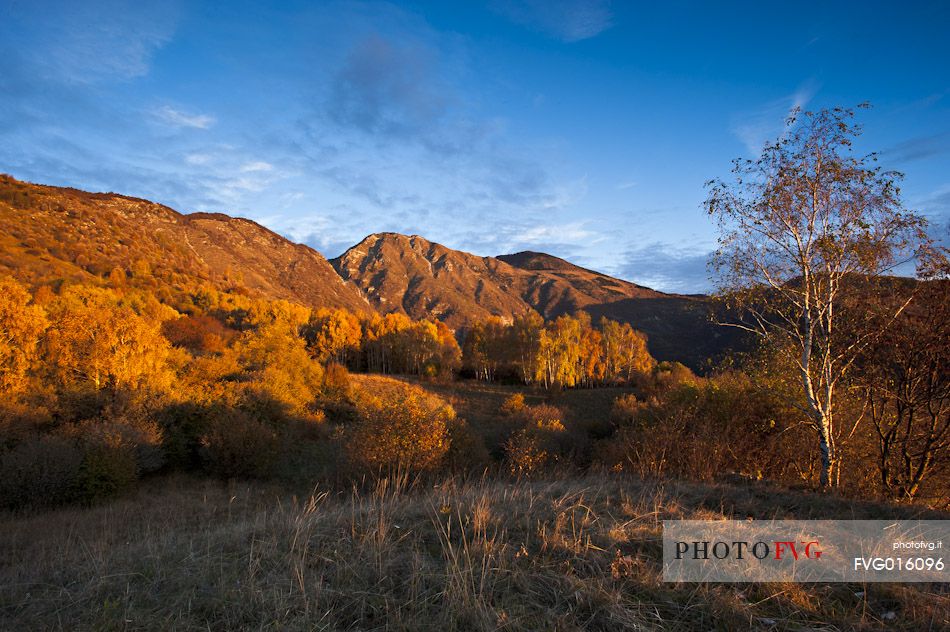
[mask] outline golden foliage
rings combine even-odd
[[[450,442],[448,424],[456,417],[453,408],[442,399],[418,387],[393,380],[385,389],[359,393],[356,401],[358,420],[347,439],[347,448],[353,462],[375,470],[400,467],[412,471],[431,470],[438,466],[448,450]]]
[[[280,316],[263,321],[256,329],[246,332],[237,343],[237,353],[241,366],[248,374],[252,388],[279,402],[286,404],[294,412],[303,413],[313,402],[322,382],[323,370],[320,364],[313,360],[307,352],[304,340],[293,333],[296,321]]]
[[[522,412],[523,417],[529,427],[544,431],[557,432],[563,432],[565,428],[562,421],[563,417],[563,412],[556,407],[548,404],[540,404],[525,407]]]
[[[507,398],[502,405],[501,412],[509,416],[520,414],[526,407],[524,395],[521,393],[515,393]]]
[[[537,433],[527,429],[521,429],[510,436],[504,445],[506,458],[511,473],[517,476],[530,476],[536,474],[549,462],[550,456],[544,445],[544,441]]]
[[[500,377],[507,379],[516,377],[525,383],[537,382],[546,388],[564,388],[631,383],[652,371],[657,364],[647,349],[646,336],[626,324],[603,318],[595,328],[588,314],[583,311],[574,316],[563,315],[547,325],[536,313],[530,312],[508,324],[495,317],[475,324],[465,338],[463,365],[481,379],[492,381]]]
[[[308,350],[321,362],[333,361],[339,364],[344,364],[350,360],[358,350],[362,339],[362,328],[359,318],[354,314],[344,309],[320,309],[315,312],[303,329],[304,336],[307,341]]]
[[[14,279],[7,277],[0,277],[0,394],[22,393],[27,384],[27,374],[34,366],[38,356],[38,344],[41,335],[48,325],[44,308],[31,303],[31,297],[28,291]]]
[[[351,390],[351,386],[348,372],[345,366],[336,363],[332,363],[326,366],[323,377],[322,388],[324,396],[336,400],[345,400],[350,396]]]
[[[97,391],[104,388],[116,389],[163,388],[170,386],[171,376],[166,364],[169,353],[169,343],[161,334],[160,323],[142,317],[110,290],[90,287],[76,286],[65,290],[49,307],[50,325],[47,335],[47,348],[49,368],[62,383],[71,384],[90,385]]]

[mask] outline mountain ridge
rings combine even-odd
[[[67,281],[88,281],[119,269],[132,277],[134,268],[145,269],[171,287],[210,285],[222,290],[236,289],[271,298],[292,300],[308,306],[344,307],[356,311],[372,311],[358,291],[340,278],[322,255],[308,246],[295,243],[249,219],[232,217],[222,213],[183,213],[162,204],[114,193],[91,193],[69,187],[58,187],[21,182],[7,175],[0,175],[0,269],[34,286]]]
[[[342,277],[357,286],[373,307],[383,313],[400,312],[414,318],[435,317],[445,321],[451,328],[463,330],[475,322],[493,316],[508,321],[530,309],[549,319],[586,310],[595,320],[604,317],[628,323],[647,334],[651,352],[660,360],[678,360],[700,371],[706,360],[720,355],[738,339],[735,334],[713,324],[708,317],[711,307],[708,297],[664,293],[573,264],[566,260],[544,253],[528,251],[495,257],[481,256],[450,248],[417,235],[384,232],[372,233],[337,257],[328,260]]]
[[[546,253],[527,251],[491,257],[455,250],[421,236],[390,232],[372,233],[330,261],[308,245],[298,244],[249,219],[208,212],[183,213],[162,204],[116,193],[92,193],[73,188],[31,184],[0,174],[0,270],[35,287],[72,281],[85,282],[121,273],[132,279],[146,269],[157,292],[188,292],[207,284],[217,288],[294,301],[310,307],[339,307],[358,312],[403,312],[414,318],[438,318],[463,335],[466,328],[493,315],[508,321],[532,309],[547,319],[580,311],[629,323],[648,335],[650,350],[659,360],[678,360],[696,369],[728,348],[735,339],[708,320],[709,302],[704,296],[668,294],[585,268]]]

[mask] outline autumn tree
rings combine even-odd
[[[499,368],[507,361],[510,349],[507,344],[508,329],[506,324],[501,318],[493,316],[474,324],[466,335],[463,350],[463,361],[465,366],[473,370],[478,378],[488,381],[493,381]]]
[[[303,334],[307,342],[308,348],[315,358],[321,362],[335,362],[339,364],[352,365],[359,348],[362,338],[362,328],[358,316],[344,309],[324,309],[317,310],[303,328]]]
[[[0,394],[19,393],[26,387],[28,371],[33,367],[38,355],[38,342],[47,325],[47,319],[43,308],[31,303],[31,297],[26,288],[12,278],[2,277],[0,281]]]
[[[574,387],[578,381],[580,364],[580,345],[582,332],[581,321],[568,315],[562,315],[544,329],[541,333],[537,378],[547,388],[556,387]]]
[[[462,352],[454,333],[443,321],[435,321],[435,337],[437,344],[434,356],[429,359],[429,365],[433,370],[435,374],[444,375],[450,375],[460,368]]]
[[[870,345],[858,361],[856,386],[864,396],[877,448],[877,462],[881,488],[886,495],[899,499],[915,499],[932,475],[944,473],[950,469],[950,305],[947,301],[950,279],[928,281],[920,288],[914,301],[900,316],[896,323]]]
[[[367,368],[370,372],[385,373],[398,372],[403,341],[400,334],[404,331],[412,327],[412,320],[404,314],[396,313],[391,313],[384,316],[374,314],[363,322],[363,347]]]
[[[322,385],[323,373],[322,367],[307,352],[305,340],[297,333],[310,316],[307,309],[282,301],[268,301],[259,303],[252,312],[251,321],[257,323],[255,328],[245,332],[236,345],[239,362],[251,379],[250,386],[260,394],[279,402],[298,414],[305,412]]]
[[[410,327],[401,332],[400,348],[402,352],[401,365],[403,365],[403,372],[422,376],[429,370],[434,371],[432,360],[438,356],[439,346],[439,336],[438,329],[434,323],[424,320],[415,323]]]
[[[164,321],[162,327],[163,334],[173,345],[185,348],[195,354],[210,353],[222,353],[237,332],[226,327],[218,320],[208,315],[186,316]]]
[[[537,312],[530,310],[515,318],[511,328],[510,342],[512,354],[515,358],[520,369],[522,380],[529,385],[534,379],[537,373],[537,364],[541,333],[544,326],[544,320]]]
[[[510,375],[518,375],[526,385],[536,381],[545,388],[569,388],[581,385],[589,387],[616,382],[629,382],[636,376],[649,373],[657,364],[646,348],[646,336],[626,324],[603,318],[595,328],[588,313],[580,312],[575,315],[563,315],[546,324],[536,312],[528,312],[508,324],[494,316],[473,325],[465,339],[462,364],[480,379],[492,381],[501,370]]]
[[[66,289],[49,307],[50,325],[46,339],[49,367],[61,383],[92,386],[93,390],[166,386],[170,378],[166,363],[169,351],[168,341],[161,335],[161,322],[142,316],[110,290],[92,287],[78,286]]]
[[[820,485],[836,486],[840,462],[834,439],[836,434],[835,393],[861,349],[875,336],[873,331],[856,337],[839,328],[841,295],[852,278],[875,279],[887,273],[926,243],[924,219],[902,207],[898,184],[901,175],[875,166],[875,155],[856,156],[851,147],[861,128],[853,122],[854,110],[838,108],[803,114],[796,110],[788,118],[786,131],[778,140],[767,145],[756,160],[735,160],[732,181],[711,180],[705,208],[718,220],[721,238],[711,266],[719,273],[720,291],[737,317],[728,324],[772,340],[780,339],[794,359],[801,385],[803,410],[815,432],[821,461]],[[896,307],[892,316],[904,309],[905,301]]]
[[[580,342],[579,371],[582,383],[589,387],[604,383],[606,379],[606,367],[602,350],[602,333],[590,325],[589,315],[582,329]]]
[[[628,323],[622,323],[602,318],[600,324],[602,334],[601,341],[605,375],[614,379],[620,379],[629,382],[635,375],[650,373],[656,365],[656,361],[648,351],[646,335],[633,329]]]
[[[253,303],[248,311],[247,324],[254,327],[271,326],[277,326],[293,332],[296,336],[305,324],[310,320],[311,310],[304,306],[284,300],[258,300]]]

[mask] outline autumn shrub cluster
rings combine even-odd
[[[620,398],[615,402],[613,420],[616,427],[615,434],[600,445],[599,458],[608,467],[632,472],[645,477],[667,477],[712,480],[732,473],[749,479],[802,480],[802,456],[794,451],[798,434],[791,432],[798,416],[773,392],[759,387],[746,376],[738,373],[728,373],[708,379],[674,383],[660,396],[642,400],[632,395]]]
[[[355,403],[359,420],[346,430],[346,450],[352,462],[361,469],[425,471],[437,469],[441,464],[450,446],[449,427],[455,418],[455,410],[440,398],[412,385],[395,382],[382,391],[358,393]]]
[[[219,477],[330,476],[399,467],[426,472],[442,464],[454,434],[464,440],[463,425],[449,405],[419,388],[399,383],[383,392],[361,393],[352,388],[346,363],[372,362],[375,369],[408,371],[433,376],[456,365],[459,349],[445,326],[399,318],[360,317],[338,310],[311,310],[289,302],[262,300],[204,288],[172,307],[151,293],[131,288],[64,284],[54,290],[44,287],[34,292],[6,277],[0,283],[0,505],[9,507],[95,501],[130,489],[140,477],[168,469],[196,471]],[[339,322],[355,323],[357,345],[339,347]]]
[[[99,285],[63,283],[31,290],[11,278],[0,278],[0,505],[7,508],[97,501],[132,488],[141,477],[176,469],[223,478],[278,478],[297,484],[316,480],[346,482],[396,471],[425,475],[447,471],[482,473],[487,469],[520,477],[595,466],[647,476],[712,480],[725,476],[814,484],[819,471],[813,439],[794,378],[795,372],[767,349],[708,377],[698,377],[680,363],[655,362],[646,351],[644,338],[628,326],[603,319],[595,328],[585,316],[564,316],[546,324],[530,313],[509,324],[491,318],[466,333],[463,370],[486,380],[512,380],[529,386],[493,407],[491,419],[474,426],[458,416],[447,376],[460,367],[460,352],[452,333],[442,323],[320,309],[201,287],[177,297],[121,284],[121,276],[108,274]],[[905,498],[939,498],[948,473],[947,332],[943,294],[937,291],[915,311],[909,309],[892,337],[881,339],[842,387],[837,413],[842,430],[834,439],[842,457],[841,475],[847,489],[863,495]],[[571,408],[569,400],[587,394],[613,397],[611,389],[586,390],[594,386],[624,386],[610,413],[586,414]],[[424,386],[356,372],[407,373]],[[450,389],[444,398],[432,393],[440,388]]]
[[[724,369],[704,379],[691,374],[687,369],[661,363],[650,379],[642,382],[636,393],[615,398],[609,435],[594,442],[594,461],[607,468],[647,477],[676,478],[711,481],[764,480],[795,486],[817,486],[821,470],[815,437],[793,370],[783,365],[773,352],[764,349],[745,361],[741,370]],[[837,406],[843,429],[834,437],[842,459],[840,488],[843,492],[864,497],[902,499],[916,498],[942,506],[947,502],[946,492],[948,447],[942,440],[948,423],[945,394],[935,398],[930,389],[941,383],[933,363],[925,363],[931,369],[903,382],[908,388],[901,394],[898,380],[878,380],[867,386],[862,368],[843,390]],[[909,492],[902,482],[920,483]],[[897,364],[884,366],[903,376]],[[905,353],[893,346],[888,353]]]
[[[166,284],[148,284],[150,269],[136,262],[129,270],[102,270],[100,284],[62,282],[31,290],[11,278],[0,279],[0,361],[0,503],[9,506],[95,500],[129,489],[139,477],[161,470],[184,469],[221,477],[322,476],[356,475],[395,468],[423,472],[441,467],[476,470],[490,461],[484,439],[441,400],[419,388],[397,382],[381,390],[352,388],[349,371],[410,374],[425,378],[447,377],[460,368],[461,352],[453,333],[441,322],[414,321],[401,314],[357,314],[341,309],[310,309],[287,301],[258,299],[201,285],[169,292]],[[505,327],[493,321],[468,333],[466,350],[470,358],[520,371],[525,382],[564,387],[612,383],[648,371],[654,364],[645,349],[645,339],[628,327],[604,320],[597,329],[582,317],[563,317],[547,325],[530,314]],[[564,459],[569,443],[558,408],[540,405],[512,411],[512,434],[503,450],[514,470],[532,470]],[[501,356],[498,349],[517,342]]]
[[[568,457],[572,445],[564,424],[565,412],[556,406],[546,403],[531,405],[526,404],[523,394],[517,393],[508,398],[501,407],[501,413],[509,419],[511,431],[504,443],[505,460],[508,470],[513,474],[519,476],[533,476]]]

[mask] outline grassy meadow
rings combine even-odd
[[[460,475],[402,475],[341,485],[210,480],[181,473],[146,477],[134,492],[96,505],[0,514],[0,629],[388,630],[841,630],[864,629],[939,630],[950,627],[950,596],[946,586],[753,584],[733,585],[664,584],[661,580],[661,528],[663,519],[774,518],[948,518],[947,514],[917,507],[855,500],[836,495],[771,487],[768,483],[685,482],[640,479],[624,473],[591,470],[572,474],[569,469],[520,478],[501,472]],[[459,381],[426,386],[447,399],[471,426],[489,437],[503,432],[499,407],[519,388]],[[565,412],[566,433],[589,429],[609,414],[616,389],[563,392],[555,401]],[[392,378],[353,376],[360,388],[383,389]],[[541,396],[528,391],[527,403]]]

